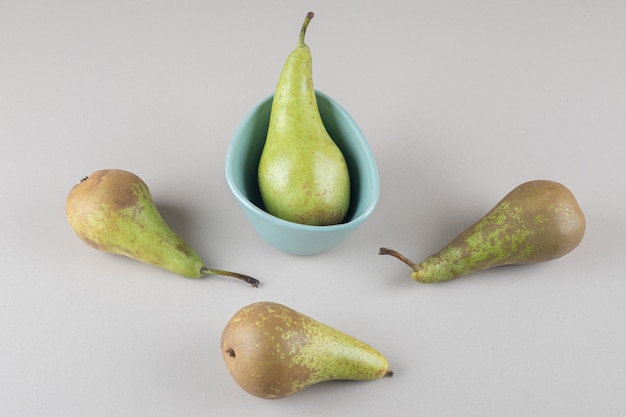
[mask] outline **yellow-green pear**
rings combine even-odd
[[[371,380],[393,375],[385,357],[372,347],[346,334],[282,304],[271,302],[258,302],[249,305],[236,312],[224,329],[221,340],[221,349],[225,363],[235,381],[249,394],[266,399],[276,399],[285,397],[300,391],[316,383],[333,380]]]
[[[125,256],[175,273],[186,277],[197,278],[213,274],[232,276],[257,287],[260,282],[254,278],[233,272],[207,268],[195,250],[172,230],[164,221],[153,202],[151,194],[143,180],[133,173],[116,169],[106,169],[94,172],[72,188],[66,200],[66,215],[70,225],[80,239],[93,248],[106,252]]]
[[[330,225],[340,223],[345,217],[350,204],[350,177],[347,164],[342,152],[327,132],[319,111],[312,79],[312,60],[309,48],[304,41],[307,26],[313,17],[313,12],[308,12],[301,30],[298,45],[289,55],[284,65],[273,97],[268,130],[258,169],[258,183],[266,212],[288,221],[310,225]]]
[[[438,252],[428,257],[420,263],[415,263],[392,249],[381,248],[379,253],[391,255],[403,261],[413,269],[412,278],[420,283],[429,283],[445,281],[479,271],[503,265],[526,264],[548,261],[564,256],[578,246],[584,235],[586,222],[585,217],[576,199],[570,190],[560,183],[547,180],[535,180],[521,184],[510,192],[486,215],[464,231]]]

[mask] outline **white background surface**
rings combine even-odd
[[[624,416],[626,379],[626,281],[624,275],[626,112],[626,3],[622,1],[327,1],[22,1],[0,1],[0,122],[2,185],[0,249],[0,416],[346,416],[421,415],[428,416]],[[295,46],[303,17],[309,9],[317,13],[306,36],[313,55],[315,86],[341,103],[359,123],[378,159],[382,192],[377,210],[364,226],[333,251],[313,257],[289,256],[269,246],[256,235],[230,193],[224,177],[224,160],[230,138],[248,109],[273,91],[285,58]],[[369,343],[386,355],[396,376],[372,382],[324,383],[282,400],[268,401],[249,396],[233,382],[221,359],[219,340],[223,327],[236,310],[259,299],[284,303]],[[391,246],[417,261],[432,253],[485,213],[515,185],[536,178],[558,180],[572,189],[587,216],[587,233],[581,245],[568,256],[549,263],[492,270],[442,284],[422,285],[411,280],[409,268],[392,258],[377,256],[379,246]],[[83,177],[103,167],[133,170],[147,182],[164,217],[212,266],[252,274],[264,282],[258,290],[228,278],[186,279],[122,258],[97,252],[79,241],[67,224],[63,208],[68,190]]]

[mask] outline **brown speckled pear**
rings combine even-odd
[[[350,177],[346,161],[343,154],[326,130],[319,111],[312,79],[312,64],[310,49],[304,42],[306,29],[313,15],[310,11],[302,25],[298,46],[291,52],[284,65],[273,98],[267,135],[258,168],[258,182],[261,195],[266,211],[275,216],[291,222],[310,225],[330,225],[340,223],[346,216],[350,203]]]
[[[98,170],[71,189],[66,201],[66,215],[70,225],[80,239],[93,248],[106,252],[125,256],[175,273],[186,277],[197,278],[213,274],[228,275],[242,280],[257,288],[259,281],[254,278],[233,272],[207,268],[194,250],[166,224],[154,204],[148,186],[136,175],[126,171],[114,169]]]
[[[385,357],[372,347],[350,336],[283,305],[271,302],[258,302],[244,307],[233,316],[224,329],[221,340],[221,349],[225,363],[235,381],[249,394],[266,399],[276,399],[286,397],[314,384],[331,380],[370,380],[392,375]]]
[[[547,180],[535,180],[521,184],[504,197],[488,214],[464,231],[441,250],[417,264],[392,249],[381,248],[379,253],[391,255],[403,261],[413,269],[412,278],[419,282],[426,283],[445,281],[479,271],[503,265],[537,263],[552,260],[566,255],[579,245],[584,235],[586,223],[584,215],[571,191],[559,183]]]

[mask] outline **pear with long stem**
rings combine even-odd
[[[145,182],[135,174],[117,169],[98,170],[84,179],[71,189],[66,201],[66,215],[70,225],[80,239],[93,248],[106,252],[125,256],[175,273],[184,277],[198,278],[208,275],[224,275],[239,279],[257,288],[260,282],[252,277],[234,272],[206,267],[197,252],[168,226],[153,203],[152,196]]]
[[[576,199],[569,189],[557,182],[545,180],[533,180],[520,185],[510,192],[485,216],[461,233],[446,246],[417,264],[395,250],[380,247],[380,254],[392,255],[413,268],[412,279],[422,283],[429,283],[445,281],[479,271],[503,265],[525,264],[549,261],[566,255],[579,245],[584,235],[586,223],[584,215]]]
[[[350,203],[350,176],[344,155],[328,133],[321,118],[312,79],[312,61],[310,49],[304,42],[306,30],[314,14],[309,11],[302,26],[297,47],[290,53],[283,67],[273,98],[267,135],[258,166],[258,184],[265,210],[276,217],[296,223],[311,225],[330,225],[340,223],[346,216]]]

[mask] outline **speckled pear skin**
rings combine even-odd
[[[224,329],[221,340],[221,349],[225,363],[235,381],[249,394],[266,399],[277,399],[291,395],[317,383],[333,380],[370,380],[392,375],[387,361],[383,355],[370,346],[346,334],[283,305],[271,302],[257,302],[244,307],[233,316]]]
[[[510,192],[486,215],[459,235],[440,251],[430,256],[417,265],[405,260],[413,269],[412,278],[419,282],[428,283],[445,281],[483,270],[503,265],[538,263],[555,259],[564,256],[577,247],[583,238],[586,224],[585,217],[576,199],[569,189],[557,182],[546,180],[535,180],[521,184]],[[391,250],[381,248],[381,254],[391,254]]]
[[[258,183],[265,210],[272,215],[291,222],[310,225],[330,225],[340,223],[345,217],[350,205],[350,177],[346,161],[343,154],[326,130],[319,111],[312,79],[312,60],[309,48],[304,42],[305,30],[314,14],[309,12],[303,24],[298,45],[289,55],[283,67],[273,98],[267,136],[258,166]]]
[[[203,263],[198,254],[166,224],[154,204],[148,186],[136,175],[126,171],[114,169],[107,169],[95,172],[72,188],[66,200],[66,213],[69,223],[80,239],[93,248],[106,252],[121,255],[174,272],[185,277],[198,278],[203,276]]]

